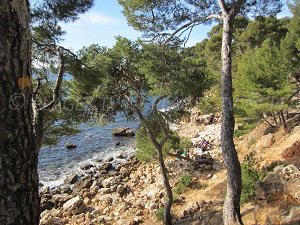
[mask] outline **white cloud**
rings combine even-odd
[[[119,22],[115,19],[105,15],[101,13],[95,12],[90,12],[81,16],[81,21],[84,22],[88,22],[94,24],[106,25],[110,25],[118,23]]]

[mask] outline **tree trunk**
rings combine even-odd
[[[38,160],[32,122],[31,81],[31,40],[29,22],[29,5],[28,1],[20,1],[2,0],[0,6],[0,110],[0,225],[39,225],[39,203],[37,166]]]
[[[287,126],[283,111],[284,110],[280,110],[279,113],[281,123],[286,133],[288,133],[288,126]]]
[[[243,224],[241,219],[240,208],[240,198],[242,187],[241,171],[240,164],[233,140],[234,128],[234,114],[233,107],[232,84],[231,65],[232,67],[231,54],[231,48],[233,29],[234,17],[229,15],[224,15],[223,20],[222,49],[221,55],[222,57],[221,89],[222,103],[222,114],[221,142],[221,146],[227,170],[227,192],[224,203],[223,214],[223,220],[225,225],[239,224]]]
[[[274,122],[275,122],[275,126],[279,125],[278,124],[275,113],[273,111],[271,112]]]
[[[172,189],[169,182],[168,172],[166,166],[164,162],[163,152],[162,150],[163,146],[160,145],[156,139],[153,132],[150,127],[147,126],[147,122],[142,114],[140,110],[137,109],[136,112],[139,119],[145,128],[146,128],[152,142],[155,147],[158,154],[160,168],[162,173],[164,186],[166,191],[167,197],[164,208],[164,223],[167,225],[171,225],[172,223],[171,209],[173,201],[173,196]],[[131,105],[131,102],[129,98],[128,101]]]
[[[160,147],[156,147],[158,155],[160,168],[163,178],[164,186],[166,190],[167,196],[167,197],[164,209],[164,221],[166,225],[170,225],[172,224],[171,209],[173,201],[173,196],[171,187],[169,181],[167,169],[165,165],[163,155],[162,148]]]

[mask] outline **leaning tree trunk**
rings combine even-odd
[[[20,1],[2,0],[0,6],[0,110],[0,225],[39,225],[39,206],[38,183],[37,165],[38,161],[38,155],[36,151],[32,120],[31,89],[31,40],[29,24],[29,2],[24,0]]]
[[[240,164],[233,140],[234,128],[234,112],[233,107],[232,84],[232,75],[231,68],[232,64],[231,57],[231,47],[233,31],[233,27],[234,17],[228,15],[223,17],[222,53],[221,51],[222,61],[221,87],[222,105],[222,112],[223,120],[222,118],[221,139],[221,146],[227,170],[227,191],[224,203],[223,214],[223,220],[225,225],[239,224],[243,224],[241,219],[240,208],[240,198],[242,187],[241,171]]]
[[[164,208],[164,221],[165,225],[172,225],[172,220],[171,209],[173,202],[173,195],[171,186],[169,180],[168,172],[164,161],[163,152],[162,147],[163,149],[163,144],[158,143],[154,135],[154,132],[147,126],[147,122],[142,114],[140,110],[136,110],[137,115],[143,125],[147,130],[149,136],[158,154],[158,156],[160,168],[162,174],[164,186],[166,191],[167,197]],[[132,101],[128,98],[129,103]]]
[[[165,189],[166,189],[167,197],[165,204],[164,211],[164,221],[166,225],[170,225],[172,224],[171,209],[173,201],[173,197],[172,190],[170,185],[169,180],[167,169],[164,162],[162,147],[156,146],[157,151],[159,160],[159,163],[161,171],[163,177],[163,181]]]

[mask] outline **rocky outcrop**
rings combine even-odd
[[[274,168],[273,172],[269,173],[262,182],[257,183],[257,191],[256,202],[259,204],[266,204],[273,201],[288,201],[288,202],[300,204],[300,171],[296,166],[292,165],[285,166],[281,165]]]
[[[119,136],[130,137],[135,135],[133,130],[132,129],[127,127],[128,128],[124,128],[120,127],[121,128],[115,128],[112,130],[112,134],[115,136]]]

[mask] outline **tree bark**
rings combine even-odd
[[[280,110],[279,113],[281,123],[286,133],[288,133],[288,126],[287,126],[283,111],[284,110]]]
[[[162,148],[160,148],[156,147],[158,155],[159,163],[161,171],[163,178],[163,182],[166,190],[167,196],[167,197],[164,208],[164,221],[166,225],[171,225],[172,223],[171,209],[173,201],[173,195],[172,190],[170,185],[169,180],[167,169],[164,162],[163,153]]]
[[[147,130],[151,140],[155,147],[158,154],[159,163],[163,179],[164,186],[166,191],[167,197],[164,208],[164,223],[167,225],[171,225],[172,223],[171,209],[173,202],[173,196],[172,189],[169,182],[168,172],[166,166],[164,162],[163,152],[162,147],[163,149],[163,145],[160,145],[156,139],[151,128],[147,126],[147,122],[142,114],[140,110],[137,109],[136,112],[137,114],[139,119],[144,126]]]
[[[33,121],[31,95],[31,39],[29,23],[29,1],[20,1],[2,0],[0,6],[0,107],[0,225],[39,225],[39,208],[38,179],[37,168],[38,160],[32,122]]]
[[[221,132],[221,146],[227,170],[227,191],[224,203],[223,212],[223,220],[225,225],[243,224],[241,217],[240,210],[240,198],[242,187],[241,171],[240,164],[233,140],[234,128],[234,112],[233,107],[232,84],[232,73],[231,68],[232,64],[231,55],[231,47],[233,31],[234,17],[228,14],[223,16],[223,23],[222,46],[222,50],[221,54],[222,58],[221,86],[222,106],[222,112],[223,116]]]
[[[278,124],[275,113],[273,111],[271,112],[274,122],[275,122],[275,126],[279,125]]]

